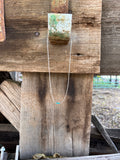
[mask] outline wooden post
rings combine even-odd
[[[36,153],[44,153],[48,155],[52,155],[52,154],[57,152],[64,156],[80,156],[89,154],[89,143],[91,123],[91,110],[93,78],[93,74],[85,75],[71,74],[70,85],[67,97],[64,103],[60,105],[54,104],[51,99],[49,87],[48,74],[46,73],[24,73],[23,76],[22,91],[20,125],[21,125],[20,130],[20,149],[21,159],[30,158]],[[67,74],[52,74],[52,83],[53,93],[56,101],[60,100],[64,97],[66,88],[67,80]]]

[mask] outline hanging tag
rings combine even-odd
[[[48,35],[49,39],[52,44],[67,44],[69,42],[71,35],[72,18],[72,14],[63,14],[53,13],[49,13],[48,16]]]
[[[68,13],[68,0],[52,0],[51,5],[51,12],[54,13]]]
[[[4,0],[0,0],[0,42],[1,42],[5,41],[6,37],[5,32],[5,28],[4,15]]]

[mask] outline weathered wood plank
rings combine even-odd
[[[4,93],[4,91],[3,93],[1,89],[0,92],[0,111],[11,123],[11,125],[12,123],[14,127],[18,130],[19,130],[20,120],[20,113],[17,109],[15,105],[8,99]]]
[[[37,0],[34,0],[34,4],[32,0],[26,0],[28,1],[22,0],[18,0],[20,1],[14,0],[12,2],[9,0],[7,1],[5,1],[5,11],[7,23],[7,26],[19,27],[22,28],[20,27],[24,28],[31,24],[31,27],[33,27],[37,25],[40,25],[40,27],[47,27],[47,14],[51,12],[51,2],[54,0],[42,0],[38,2]],[[87,24],[87,27],[92,26],[96,26],[100,27],[101,21],[101,9],[102,1],[100,0],[75,0],[73,1],[69,0],[69,11],[70,9],[73,15],[73,25],[75,26],[78,24],[83,24],[85,27]],[[18,26],[17,22],[19,23],[22,24],[19,26]],[[13,8],[13,7],[17,9],[15,11]],[[12,23],[14,20],[15,24]],[[33,23],[33,22],[37,22],[38,23]],[[89,8],[89,9],[87,8],[88,6]],[[91,24],[91,25],[89,24],[90,22]],[[25,22],[26,19],[26,24]],[[65,1],[67,0],[63,0]]]
[[[102,22],[102,49],[101,66],[101,74],[119,74],[120,72],[120,37],[120,23],[119,19],[120,11],[120,1],[118,0],[103,0],[103,5]]]
[[[53,126],[54,121],[52,120],[53,116],[52,110],[54,110],[52,105],[46,105],[46,102],[48,101],[49,104],[49,98],[48,96],[48,100],[46,98],[48,89],[47,76],[48,75],[44,74],[40,75],[39,73],[24,73],[23,76],[23,80],[21,94],[22,94],[21,101],[21,118],[20,122],[21,126],[20,131],[20,149],[21,159],[30,158],[36,153],[43,152],[41,153],[46,153],[53,152]],[[51,123],[51,127],[49,127],[50,122]],[[50,119],[51,116],[51,121]]]
[[[5,2],[6,25],[7,33],[7,40],[3,43],[0,44],[0,70],[16,71],[41,72],[48,72],[47,63],[46,39],[47,35],[47,15],[51,10],[51,0],[40,0],[42,1],[34,0],[34,4],[32,0],[24,0],[18,0],[20,1],[14,0],[12,2],[9,0]],[[101,10],[102,0],[73,0],[75,1],[70,1],[70,5],[69,10],[73,15],[73,26],[72,35],[73,45],[72,54],[71,69],[71,73],[99,73],[100,69],[100,61],[101,27]],[[69,49],[69,45],[58,46],[50,45],[50,60],[51,72],[62,73],[67,73],[68,71]]]
[[[68,8],[69,10],[68,4],[68,0],[52,0],[51,7],[51,12],[54,13],[68,13]]]
[[[11,81],[5,81],[1,84],[0,89],[0,111],[13,125],[18,131],[20,127],[20,100],[21,90],[19,84]]]
[[[30,73],[23,73],[22,95],[21,118],[20,140],[21,158],[25,159],[26,158],[30,158],[36,153],[44,153],[48,155],[52,155],[54,153],[58,152],[64,156],[73,156],[88,155],[89,153],[90,126],[91,114],[92,87],[93,75],[79,75],[75,74],[71,75],[70,86],[67,97],[64,103],[59,105],[55,104],[52,102],[49,90],[48,74]],[[64,96],[66,88],[67,76],[66,74],[52,74],[52,81],[53,93],[56,101],[60,101]]]
[[[20,106],[21,106],[20,102],[21,98],[21,90],[20,83],[15,82],[11,80],[6,80],[8,81],[4,81],[0,86],[1,89],[7,97],[9,100],[10,98],[10,102],[11,100],[13,104],[17,107],[18,111],[20,111]]]
[[[0,72],[0,84],[4,81],[8,79],[11,79],[11,77],[9,73],[10,72]],[[0,123],[3,123],[8,122],[6,118],[0,113]]]

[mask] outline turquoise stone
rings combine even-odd
[[[60,104],[60,102],[56,102],[56,104]]]

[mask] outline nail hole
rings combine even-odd
[[[79,53],[75,54],[78,56],[82,56],[83,55]]]
[[[70,128],[68,124],[67,127],[68,130]]]
[[[35,36],[38,37],[40,34],[40,32],[35,32]]]

